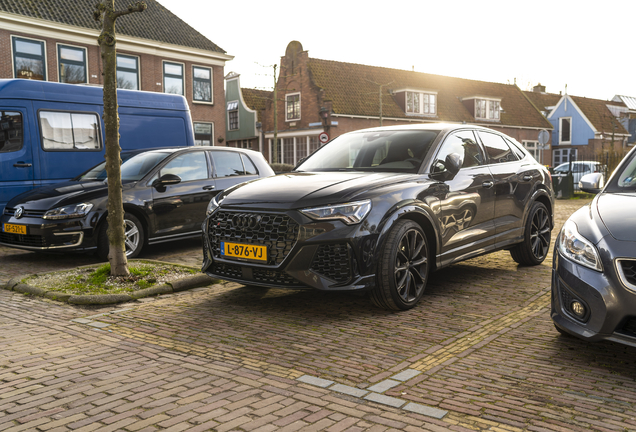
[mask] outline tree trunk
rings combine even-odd
[[[125,276],[129,274],[128,265],[125,252],[125,237],[124,214],[122,193],[120,148],[119,141],[119,123],[117,97],[115,21],[118,17],[133,12],[140,12],[146,9],[146,3],[139,2],[134,6],[130,5],[126,11],[114,11],[114,0],[103,0],[98,4],[94,15],[96,20],[102,20],[103,28],[98,40],[100,46],[103,68],[104,85],[103,90],[105,137],[105,153],[108,188],[108,230],[109,252],[108,257],[111,267],[110,276]]]

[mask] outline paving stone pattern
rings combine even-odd
[[[228,283],[111,307],[72,306],[0,289],[0,430],[19,431],[183,431],[386,431],[390,430],[605,431],[636,430],[636,349],[611,343],[589,344],[557,334],[549,317],[550,262],[538,267],[518,267],[505,251],[457,264],[433,274],[422,302],[412,310],[395,314],[373,307],[365,297],[352,294],[254,288]],[[43,255],[0,248],[0,283],[18,274],[66,268],[96,262],[89,255]],[[144,257],[199,266],[200,243],[191,241],[154,249]],[[557,201],[557,233],[564,220],[585,201]],[[369,400],[370,386],[378,390]]]

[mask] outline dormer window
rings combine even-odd
[[[499,121],[500,119],[500,111],[501,109],[499,100],[479,99],[475,99],[475,118],[477,119]]]
[[[432,93],[417,92],[411,91],[406,91],[406,113],[416,115],[436,115],[436,94]]]

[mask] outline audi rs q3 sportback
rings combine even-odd
[[[289,173],[258,180],[227,189],[210,202],[204,224],[204,271],[211,276],[251,285],[328,290],[368,290],[375,305],[394,310],[405,310],[414,307],[423,294],[431,271],[469,258],[507,248],[513,259],[520,264],[535,265],[542,263],[548,253],[553,222],[554,195],[550,175],[516,140],[490,129],[464,125],[429,124],[368,129],[344,134],[318,150]]]

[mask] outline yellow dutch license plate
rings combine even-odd
[[[267,261],[267,247],[265,246],[248,244],[242,244],[226,242],[221,242],[221,255],[227,257],[239,258],[262,261]]]
[[[3,229],[4,232],[9,233],[18,234],[22,234],[26,235],[27,233],[27,227],[22,225],[18,225],[5,223]]]

